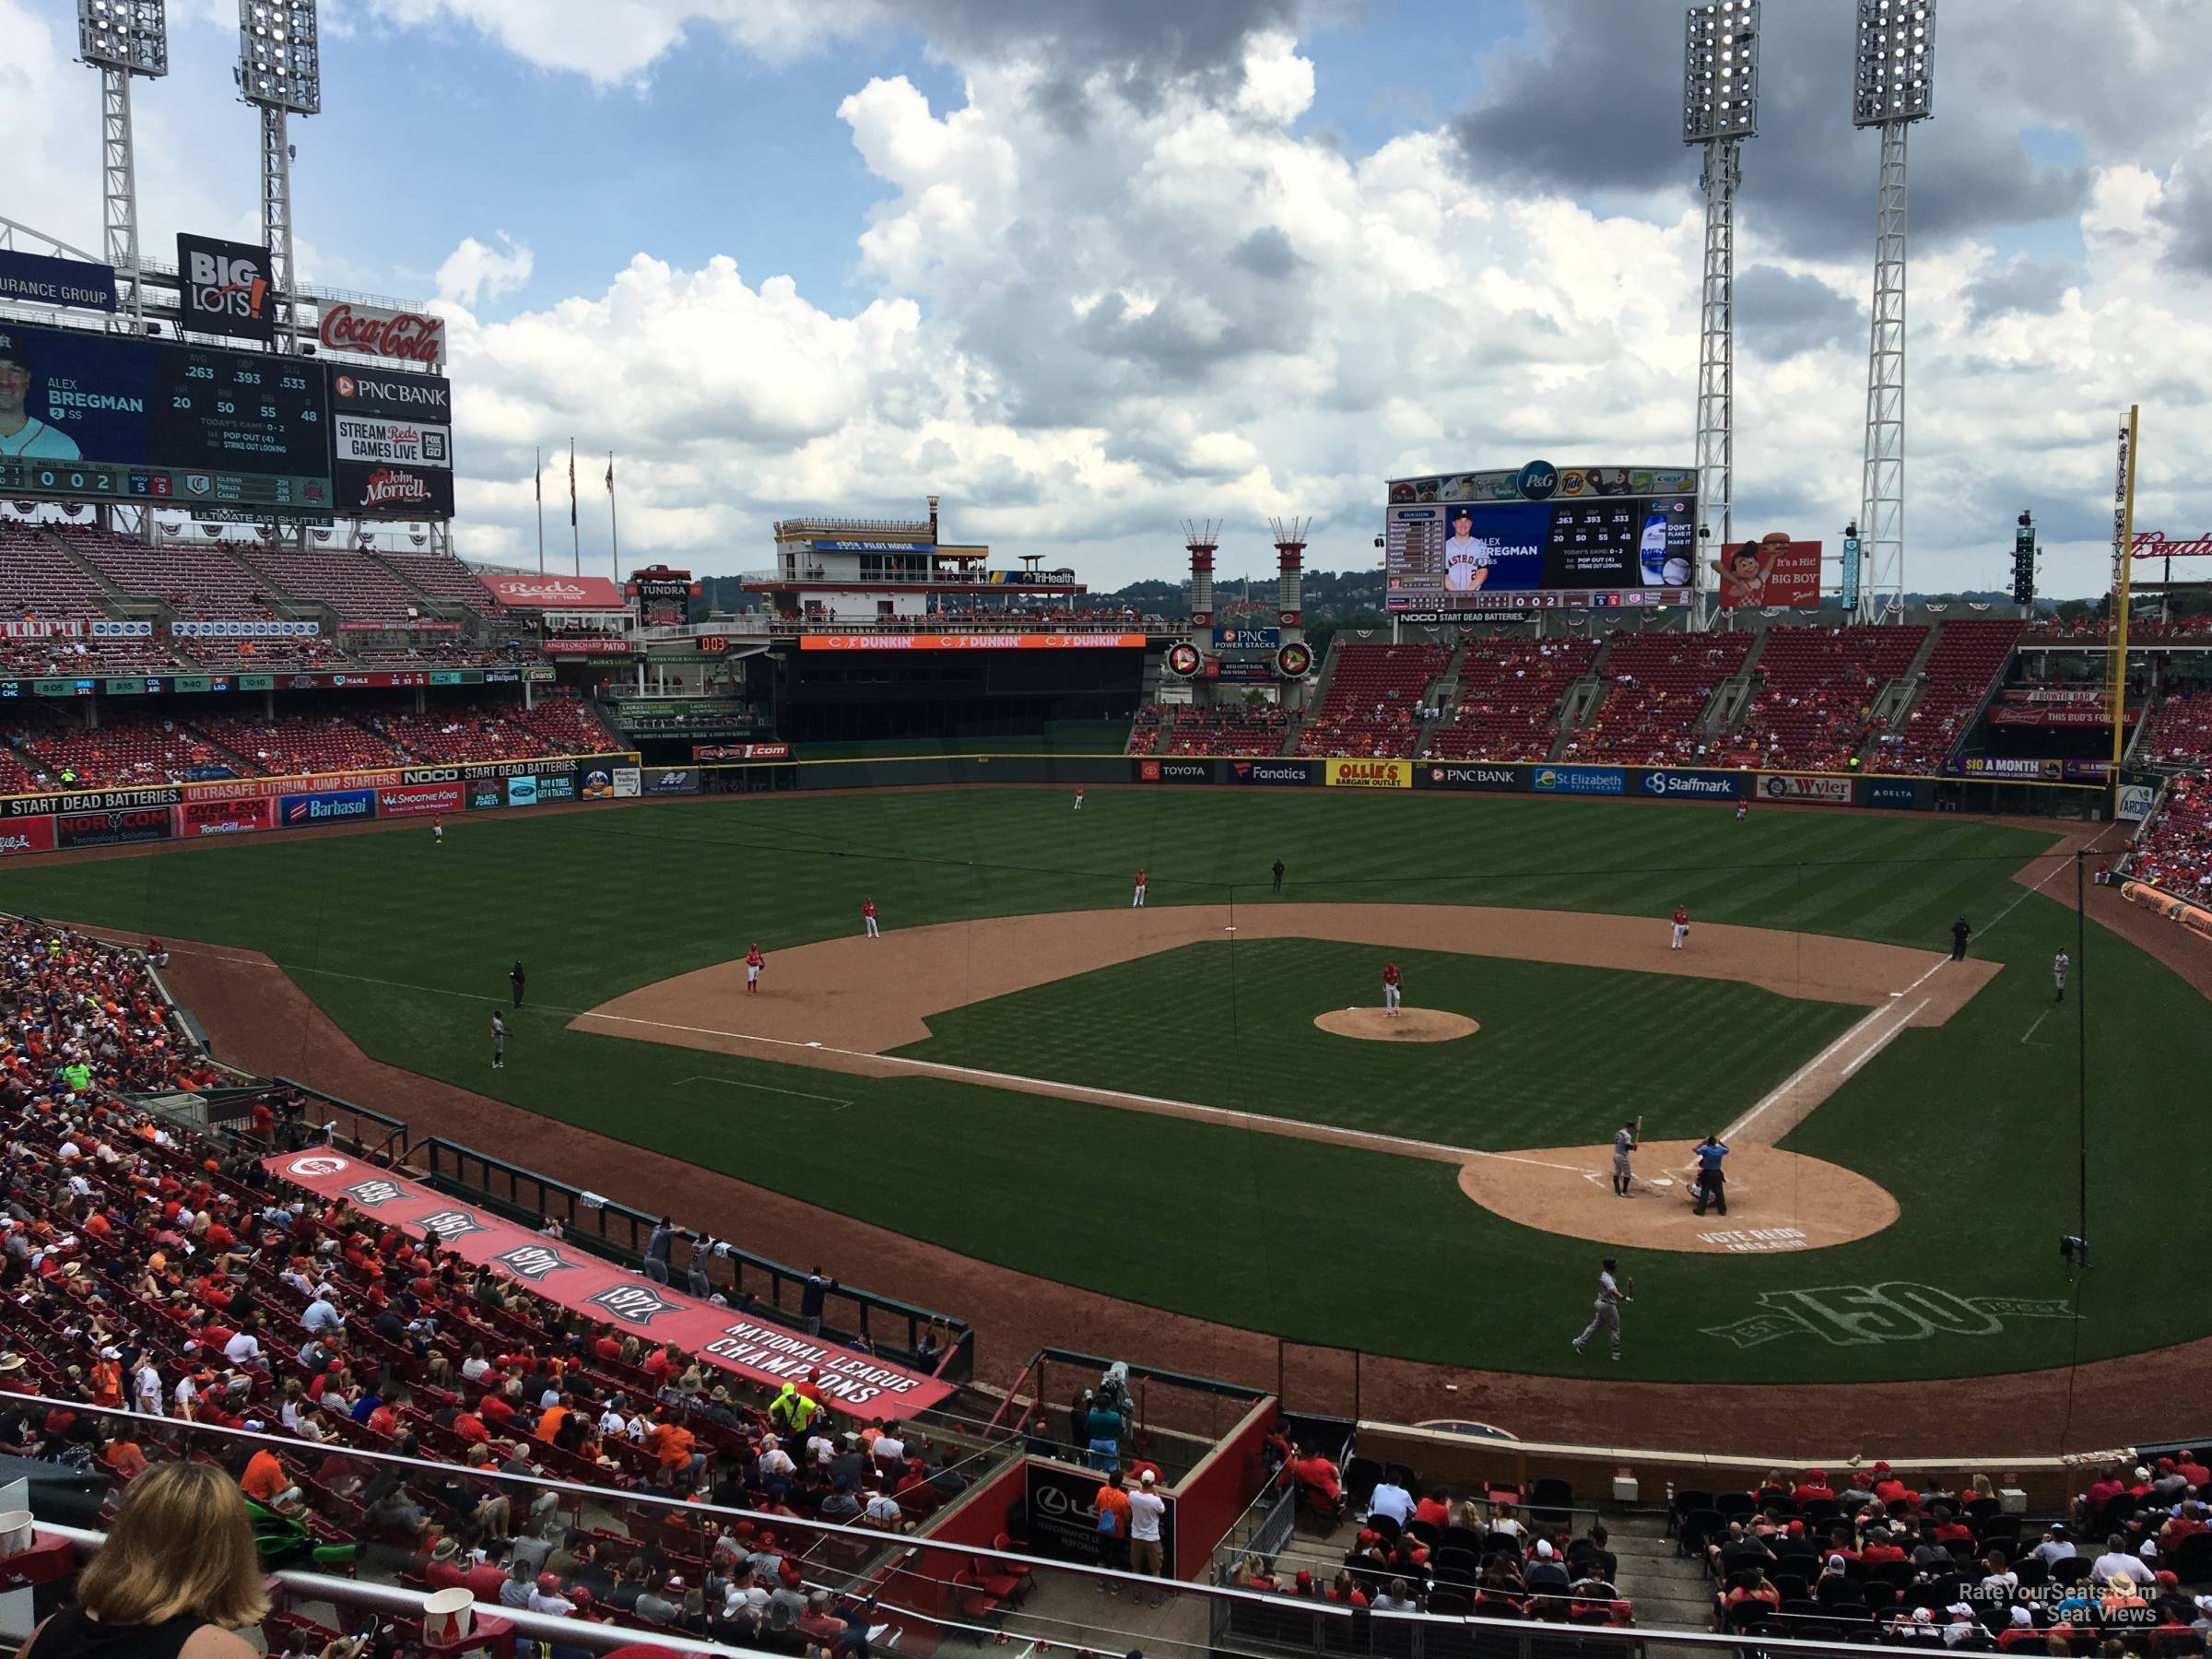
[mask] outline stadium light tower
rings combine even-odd
[[[295,350],[295,283],[288,115],[312,115],[321,110],[318,23],[315,0],[240,0],[241,39],[237,79],[245,100],[257,107],[260,120],[262,233],[270,253],[276,322],[276,340],[278,351]]]
[[[1682,140],[1703,148],[1702,180],[1705,211],[1696,443],[1699,512],[1705,524],[1718,527],[1720,548],[1706,548],[1708,562],[1732,540],[1734,206],[1741,173],[1741,141],[1756,135],[1759,0],[1721,0],[1689,7],[1686,17]],[[1694,615],[1700,627],[1707,617],[1701,571]]]
[[[1866,576],[1860,588],[1860,615],[1870,621],[1879,616],[1888,594],[1901,606],[1904,582],[1907,135],[1910,124],[1931,114],[1935,0],[1856,0],[1853,124],[1878,128],[1881,141],[1861,514]]]
[[[105,259],[115,269],[120,302],[107,323],[112,332],[143,333],[144,301],[140,274],[131,92],[132,77],[158,78],[169,69],[165,0],[78,0],[81,59],[101,72],[103,231]]]

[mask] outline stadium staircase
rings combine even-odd
[[[1700,736],[1709,738],[1737,728],[1753,700],[1759,684],[1758,668],[1771,633],[1764,629],[1759,631],[1739,671],[1718,687],[1708,709],[1695,728]]]
[[[1459,676],[1469,648],[1464,638],[1454,643],[1444,668],[1430,683],[1424,693],[1425,706],[1436,708],[1439,714],[1417,722],[1412,755],[1418,758],[1427,756],[1434,733],[1450,719],[1450,705],[1456,700],[1459,689]]]
[[[1608,1547],[1618,1559],[1617,1592],[1632,1605],[1637,1625],[1647,1628],[1668,1627],[1696,1630],[1712,1629],[1712,1589],[1700,1559],[1677,1554],[1676,1540],[1667,1535],[1664,1514],[1653,1513],[1607,1517]]]
[[[1870,752],[1879,733],[1900,730],[1910,719],[1912,709],[1928,696],[1927,666],[1944,629],[1940,627],[1931,628],[1906,672],[1882,688],[1871,704],[1869,741],[1865,752]]]
[[[1558,732],[1544,759],[1557,760],[1567,753],[1569,747],[1604,701],[1606,687],[1606,667],[1612,650],[1614,637],[1608,634],[1600,645],[1587,673],[1569,684],[1559,709]]]

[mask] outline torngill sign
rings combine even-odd
[[[382,357],[432,367],[443,359],[444,326],[441,318],[342,302],[324,307],[319,323],[319,339],[324,347]]]

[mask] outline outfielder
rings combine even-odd
[[[1402,974],[1394,962],[1386,962],[1382,972],[1384,1009],[1387,1017],[1397,1018],[1400,1013]]]
[[[758,945],[754,943],[749,947],[746,961],[746,982],[747,994],[758,994],[758,982],[764,965],[764,958]]]
[[[1689,914],[1685,906],[1677,904],[1672,919],[1671,950],[1680,950],[1685,947],[1689,927]]]
[[[2054,1003],[2063,1003],[2070,962],[2069,955],[2062,948],[2057,952],[2053,964],[2053,973],[2054,987]]]
[[[1075,792],[1074,802],[1074,810],[1079,812],[1083,806],[1085,795],[1084,788],[1077,786]]]
[[[1621,1358],[1619,1305],[1632,1300],[1633,1278],[1617,1279],[1618,1263],[1614,1257],[1602,1258],[1593,1319],[1572,1344],[1578,1353],[1584,1352],[1587,1342],[1602,1328],[1609,1333],[1612,1358],[1617,1363]]]
[[[1623,1124],[1614,1136],[1613,1163],[1613,1190],[1616,1195],[1630,1196],[1631,1178],[1631,1155],[1637,1147],[1637,1129],[1641,1120],[1630,1120]]]
[[[871,896],[864,898],[863,913],[865,937],[875,938],[879,936],[879,926],[877,907]]]
[[[1147,903],[1147,873],[1143,867],[1139,867],[1135,874],[1132,908],[1143,908]]]
[[[500,1012],[495,1009],[491,1015],[490,1021],[493,1056],[492,1065],[493,1069],[503,1069],[503,1054],[506,1033],[505,1023]]]

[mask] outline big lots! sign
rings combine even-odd
[[[328,348],[379,356],[428,366],[437,365],[443,358],[443,320],[418,313],[395,312],[368,305],[335,302],[324,305],[319,326],[320,342]]]

